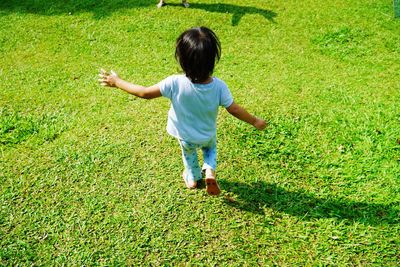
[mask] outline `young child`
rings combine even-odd
[[[171,100],[171,105],[168,115],[167,132],[178,140],[182,151],[182,156],[185,169],[182,175],[186,186],[192,189],[197,187],[197,183],[202,179],[202,171],[205,176],[206,188],[207,192],[212,195],[217,195],[221,192],[216,179],[216,123],[219,105],[225,107],[228,112],[237,118],[250,124],[261,131],[267,126],[265,121],[252,115],[239,105],[234,102],[230,91],[223,81],[212,75],[216,61],[220,60],[221,50],[220,42],[213,31],[205,27],[196,27],[183,32],[178,38],[176,44],[175,56],[183,70],[184,75],[172,75],[155,85],[148,87],[132,84],[120,78],[114,71],[108,72],[101,70],[99,82],[104,86],[116,87],[141,98],[150,99],[163,96]],[[201,169],[198,162],[197,149],[202,149],[204,163]]]

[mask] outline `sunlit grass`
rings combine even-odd
[[[292,2],[191,0],[191,8],[185,9],[176,0],[160,10],[155,7],[157,1],[28,1],[4,1],[0,3],[0,237],[0,265],[176,265],[267,266],[272,265],[397,266],[400,262],[400,177],[400,20],[394,18],[391,1],[332,1],[322,4],[314,1]],[[142,101],[117,90],[98,87],[96,81],[99,68],[113,69],[132,82],[149,86],[180,70],[173,56],[175,39],[184,30],[195,25],[206,25],[216,32],[222,43],[222,57],[214,74],[228,83],[236,101],[253,113],[270,121],[267,130],[260,133],[221,110],[218,122],[218,176],[222,190],[221,197],[209,197],[204,190],[186,190],[180,176],[182,169],[179,146],[165,131],[169,102],[165,99]]]

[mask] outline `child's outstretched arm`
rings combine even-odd
[[[232,115],[239,119],[252,125],[259,130],[262,130],[266,128],[267,124],[264,120],[254,116],[247,112],[244,108],[237,104],[233,102],[226,110]]]
[[[119,88],[129,93],[141,98],[148,99],[156,98],[161,96],[160,89],[158,85],[154,85],[149,87],[145,87],[140,85],[133,84],[122,79],[118,75],[118,74],[111,70],[111,73],[106,72],[104,69],[101,69],[99,76],[100,77],[99,81],[101,85],[106,86]]]

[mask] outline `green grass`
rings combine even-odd
[[[191,7],[185,10],[177,0],[172,0],[165,8],[155,9],[156,1],[145,0],[85,1],[9,1],[0,2],[0,266],[67,265],[107,266],[111,265],[302,266],[399,266],[400,259],[400,19],[394,19],[392,1],[297,1],[191,0]],[[141,100],[117,90],[98,87],[96,80],[99,68],[113,69],[132,82],[149,86],[180,70],[174,58],[174,42],[182,31],[195,25],[205,25],[215,30],[222,43],[222,57],[214,74],[226,81],[238,103],[270,122],[266,131],[259,132],[221,110],[218,122],[218,177],[223,191],[220,197],[209,197],[204,190],[187,190],[180,176],[182,169],[179,146],[165,131],[169,102],[162,98],[150,101]]]

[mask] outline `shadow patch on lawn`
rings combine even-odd
[[[0,1],[0,11],[7,13],[26,13],[44,15],[53,15],[70,14],[72,15],[77,13],[92,12],[95,19],[100,19],[120,10],[126,9],[152,7],[156,8],[157,0],[102,0],[98,1],[92,0],[55,0],[51,1],[45,0],[10,0],[8,1]],[[201,9],[210,12],[225,13],[232,14],[232,25],[234,26],[238,25],[242,17],[247,14],[257,14],[262,16],[268,20],[275,23],[274,18],[277,14],[275,12],[254,7],[228,4],[213,4],[191,3],[189,8],[196,9]],[[168,3],[169,6],[179,6],[183,8],[182,4],[172,3]]]
[[[320,198],[312,194],[305,191],[289,191],[275,184],[260,182],[256,182],[249,184],[234,182],[230,182],[226,180],[220,180],[221,187],[228,192],[234,193],[235,196],[231,197],[226,196],[225,201],[228,205],[236,208],[261,214],[264,214],[263,208],[269,208],[298,217],[301,221],[306,220],[330,218],[344,221],[355,222],[371,225],[396,224],[400,224],[400,210],[395,208],[394,205],[388,205],[351,201],[344,199],[340,199]]]
[[[38,144],[42,144],[46,142],[52,142],[62,134],[67,128],[68,115],[61,111],[52,113],[38,114],[24,114],[4,109],[0,109],[0,148],[3,146],[10,146],[17,145],[29,139],[33,142]]]
[[[239,23],[242,17],[248,14],[256,15],[260,15],[269,21],[275,23],[274,19],[278,14],[273,11],[254,7],[248,6],[242,6],[230,4],[214,4],[196,3],[192,3],[191,4],[189,0],[191,10],[192,9],[200,9],[209,12],[221,13],[226,14],[232,14],[232,26],[237,26]],[[183,6],[180,4],[174,4],[176,3],[171,4],[167,3],[168,6]]]
[[[119,10],[135,8],[142,8],[152,6],[156,7],[157,1],[145,0],[97,0],[99,1],[91,0],[54,0],[50,1],[46,0],[10,0],[8,1],[0,1],[0,11],[7,13],[23,13],[43,15],[57,15],[68,14],[73,15],[77,13],[82,13],[89,12],[93,13],[94,18],[99,19],[106,17]]]

